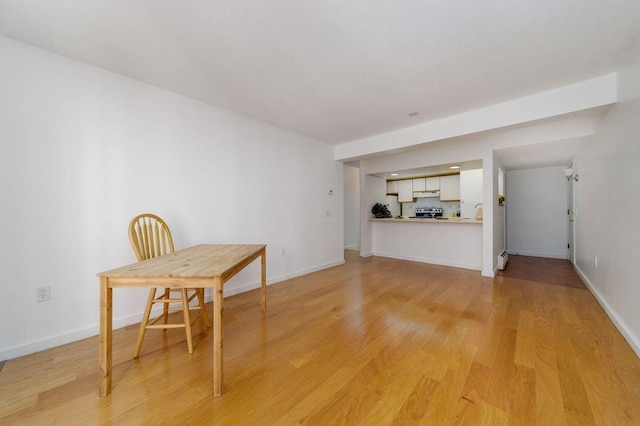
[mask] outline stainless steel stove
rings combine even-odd
[[[419,207],[415,209],[416,218],[433,218],[442,217],[443,215],[443,209],[441,208],[433,207],[427,208]]]

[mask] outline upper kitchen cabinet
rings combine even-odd
[[[387,181],[387,195],[397,195],[399,191],[399,181]]]
[[[426,185],[425,178],[416,178],[412,179],[412,184],[413,192],[424,192],[426,189]]]
[[[436,191],[440,190],[440,176],[435,176],[437,177],[427,177],[425,180],[425,190],[428,191]]]
[[[442,201],[456,201],[461,199],[461,176],[457,174],[453,175],[441,176],[439,177],[440,199]]]
[[[466,218],[472,218],[476,216],[477,210],[483,199],[483,169],[476,169],[472,170],[461,171],[460,176],[460,205],[461,217]]]
[[[404,180],[398,181],[399,185],[398,192],[398,202],[402,203],[403,202],[413,202],[414,198],[413,197],[413,180],[411,179]]]

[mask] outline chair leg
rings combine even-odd
[[[163,316],[164,324],[168,324],[169,308],[169,303],[164,303],[163,306]],[[170,300],[170,288],[164,288],[164,298],[168,300],[169,298]],[[166,329],[162,330],[166,332]]]
[[[202,318],[207,328],[211,327],[204,299],[204,289],[202,288],[196,288],[195,291],[196,291],[201,313]]]
[[[149,320],[151,310],[157,289],[155,288],[150,288],[149,294],[147,302],[141,323],[138,335],[136,346],[134,352],[134,358],[138,357],[146,330]]]
[[[189,354],[193,353],[193,349],[191,327],[188,297],[186,288],[182,288],[181,291],[182,299],[185,330],[187,341]]]

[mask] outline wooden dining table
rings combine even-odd
[[[215,396],[221,396],[223,391],[223,291],[224,283],[261,256],[261,301],[262,311],[266,313],[266,245],[256,245],[202,244],[170,253],[162,256],[99,273],[100,281],[100,303],[99,394],[104,397],[111,392],[112,382],[112,316],[113,288],[122,287],[199,288],[214,288],[213,319],[213,392]]]

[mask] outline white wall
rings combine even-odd
[[[324,144],[145,84],[0,37],[0,196],[0,259],[3,275],[0,287],[0,360],[98,333],[98,280],[95,273],[136,261],[127,239],[127,223],[136,213],[152,211],[168,220],[178,249],[198,243],[268,243],[267,278],[269,283],[343,262],[343,165],[332,158],[332,150]],[[114,295],[114,325],[121,326],[139,321],[147,290],[115,290]],[[260,283],[257,263],[235,277],[227,288],[227,294],[255,287]],[[36,286],[51,286],[51,301],[35,303]]]
[[[563,172],[563,167],[547,167],[543,168],[507,171],[505,179],[506,187],[506,221],[507,249],[509,253],[531,256],[567,259],[567,250],[568,236],[567,201],[567,190],[568,182]]]
[[[360,172],[358,167],[344,165],[344,245],[345,249],[359,249],[360,243]]]
[[[628,64],[620,71],[618,78],[619,103],[612,108],[597,129],[593,139],[576,159],[575,167],[580,179],[574,185],[576,216],[576,265],[585,280],[608,313],[621,330],[636,352],[640,357],[640,281],[638,267],[640,248],[640,228],[638,224],[638,214],[640,210],[640,40],[629,56]],[[596,267],[595,260],[596,256],[599,262]]]
[[[386,198],[386,179],[364,174],[361,162],[360,173],[360,181],[362,182],[360,195],[360,220],[361,232],[360,236],[361,240],[360,254],[364,257],[373,255],[372,223],[368,221],[368,218],[373,217],[371,210],[374,205],[379,202],[384,202]]]
[[[493,242],[492,253],[493,259],[495,259],[494,270],[494,275],[498,269],[497,261],[497,257],[503,252],[506,247],[505,243],[506,237],[506,216],[505,207],[498,204],[497,194],[503,194],[504,188],[504,173],[502,164],[497,158],[495,151],[493,153],[493,164],[492,173],[494,193],[493,199],[491,201],[493,212],[491,217],[493,220],[493,234],[491,237]]]

